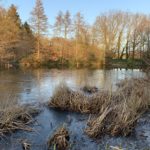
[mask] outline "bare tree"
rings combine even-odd
[[[81,50],[81,47],[80,49],[79,47],[79,43],[82,43],[83,39],[83,35],[85,34],[83,34],[85,30],[85,23],[84,18],[80,12],[79,12],[75,15],[74,22],[74,30],[75,34],[74,32],[75,36],[75,60],[76,66],[78,69],[79,63],[79,51],[78,53],[79,49]],[[80,52],[81,55],[81,51]]]
[[[84,31],[85,27],[85,23],[83,15],[79,12],[75,15],[74,24],[75,38],[79,41],[83,40],[82,39],[82,34]]]
[[[63,19],[64,31],[64,37],[66,40],[70,31],[71,33],[71,22],[70,13],[71,12],[67,11],[66,12]]]
[[[62,33],[63,27],[63,12],[61,11],[60,10],[57,16],[56,15],[56,20],[54,26],[54,37],[55,35],[55,34],[60,37]]]

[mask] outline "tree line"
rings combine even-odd
[[[34,36],[32,32],[28,23],[26,22],[22,24],[21,21],[21,20],[17,11],[17,9],[15,5],[11,5],[9,9],[7,10],[1,7],[0,8],[0,62],[2,66],[4,62],[5,63],[12,62],[14,63],[19,60],[24,56],[26,56],[30,54],[33,51],[34,47]]]
[[[149,15],[134,13],[119,11],[110,11],[102,14],[96,17],[95,22],[91,25],[87,23],[83,15],[79,12],[73,16],[69,11],[64,12],[60,11],[56,16],[54,25],[49,25],[47,16],[45,14],[43,5],[41,0],[36,0],[36,4],[32,11],[28,22],[22,23],[16,7],[15,5],[12,5],[7,9],[0,7],[0,61],[1,65],[5,64],[9,62],[23,65],[24,66],[32,66],[34,67],[43,65],[54,66],[60,66],[60,65],[76,67],[85,66],[83,67],[94,66],[98,67],[102,64],[106,64],[113,60],[126,60],[126,62],[134,62],[136,59],[145,64],[150,64],[150,19]],[[53,36],[49,36],[48,34],[50,30],[53,31]]]

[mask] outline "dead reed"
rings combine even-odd
[[[69,148],[69,133],[67,129],[63,126],[64,127],[62,127],[58,129],[57,130],[54,134],[48,141],[48,148],[51,149],[64,150],[68,150]]]
[[[12,106],[12,108],[10,107],[6,109],[2,110],[0,110],[0,137],[3,137],[5,134],[15,132],[13,131],[19,130],[32,131],[32,129],[33,128],[29,127],[29,124],[33,122],[33,117],[31,117],[39,112],[39,110],[33,107],[19,106]]]
[[[88,97],[81,93],[77,91],[77,92],[71,90],[67,87],[65,86],[57,89],[54,95],[50,101],[48,106],[53,107],[58,109],[65,110],[74,111],[84,113],[96,114],[96,117],[92,116],[89,120],[87,124],[87,128],[85,129],[85,133],[91,137],[95,138],[105,133],[113,135],[122,135],[126,136],[129,135],[134,128],[135,124],[137,120],[143,113],[147,111],[150,106],[150,83],[149,79],[143,78],[139,78],[141,79],[132,79],[124,80],[118,84],[118,86],[117,90],[113,92],[111,91],[100,91]]]
[[[85,96],[80,92],[76,92],[70,89],[65,85],[58,87],[55,92],[53,96],[48,104],[49,107],[57,108],[58,109],[72,111],[84,113],[88,113],[89,111],[89,101],[88,101],[86,96]]]
[[[37,107],[33,106],[34,107],[22,105],[18,105],[18,101],[16,97],[12,96],[10,95],[12,94],[9,94],[5,96],[0,98],[0,104],[1,102],[0,109],[0,137],[2,137],[6,135],[4,134],[15,132],[13,131],[19,130],[32,131],[32,128],[30,127],[29,126],[30,123],[34,121],[33,116],[38,114],[39,113],[39,109]]]
[[[101,113],[94,119],[89,119],[88,124],[87,123],[88,127],[84,130],[90,137],[94,137],[95,138],[102,135],[102,134],[107,133],[113,135],[121,135],[125,136],[129,135],[134,128],[135,124],[137,120],[143,113],[147,111],[150,105],[150,85],[149,80],[145,79],[131,79],[133,80],[129,80],[123,81],[117,90],[113,95],[110,102],[108,105],[104,105],[100,108],[104,110],[99,112]]]

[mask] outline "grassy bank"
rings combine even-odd
[[[105,66],[107,67],[114,68],[146,68],[146,65],[143,60],[139,59],[133,59],[135,60],[129,59],[109,59],[106,64]]]
[[[34,69],[39,68],[59,68],[57,69],[66,68],[89,68],[94,69],[107,67],[105,68],[132,68],[130,69],[137,68],[146,68],[148,67],[145,62],[141,59],[133,59],[135,60],[129,59],[110,59],[112,58],[107,59],[105,63],[101,60],[102,61],[80,61],[78,62],[66,60],[64,59],[65,60],[60,59],[56,61],[47,61],[44,59],[38,60],[33,57],[28,57],[30,58],[23,58],[23,59],[18,61],[14,63],[4,64],[0,66],[0,69],[8,69],[12,68],[16,69],[21,68],[30,68]]]

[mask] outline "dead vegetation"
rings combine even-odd
[[[40,112],[39,111],[36,107],[22,106],[15,105],[4,109],[0,109],[0,137],[3,137],[5,134],[15,132],[13,131],[19,130],[32,131],[32,129],[33,128],[29,127],[29,124],[33,122],[34,121],[33,116],[34,115],[35,115]]]
[[[64,110],[74,111],[83,113],[96,114],[94,118],[93,114],[89,119],[87,124],[87,128],[85,129],[85,133],[91,137],[94,138],[98,137],[104,134],[118,135],[122,135],[125,136],[129,135],[134,128],[135,124],[137,120],[143,113],[147,111],[150,105],[150,83],[149,79],[140,78],[142,79],[135,79],[125,80],[119,83],[116,92],[108,91],[101,91],[89,97],[77,91],[77,92],[71,90],[67,87],[59,87],[52,98],[49,103],[49,106],[52,107],[59,109]]]
[[[56,108],[58,109],[72,111],[84,113],[89,113],[89,101],[88,101],[86,96],[85,96],[80,92],[76,92],[70,89],[65,85],[61,86],[58,87],[60,88],[57,88],[55,92],[48,105],[50,107]]]
[[[48,149],[52,149],[63,150],[68,150],[69,148],[69,140],[70,136],[69,138],[69,133],[67,129],[63,126],[64,127],[59,128],[54,134],[48,141]]]
[[[134,79],[130,80],[127,80],[122,82],[116,92],[114,92],[110,102],[108,105],[102,106],[103,111],[100,111],[100,114],[94,119],[89,119],[88,123],[88,127],[84,130],[90,137],[94,137],[95,138],[102,135],[103,134],[107,133],[113,135],[113,136],[120,135],[126,136],[129,135],[134,128],[135,124],[137,120],[143,113],[147,111],[150,105],[150,85],[149,80],[145,79]]]
[[[11,133],[17,130],[32,131],[32,128],[28,125],[34,121],[34,119],[32,118],[40,112],[40,110],[37,106],[25,105],[20,105],[19,106],[17,97],[13,96],[11,93],[7,93],[9,94],[2,96],[4,97],[0,97],[0,104],[1,102],[0,109],[0,138],[2,138],[7,134]]]

